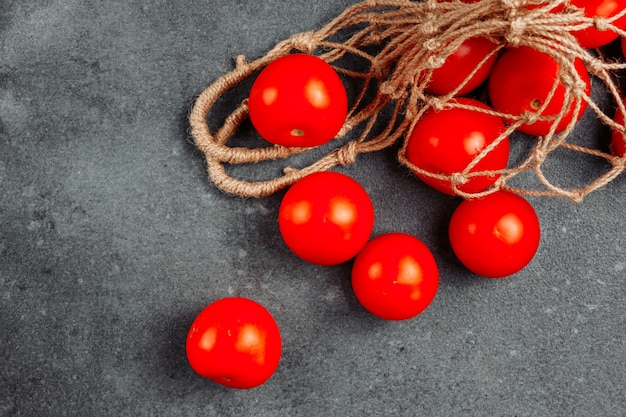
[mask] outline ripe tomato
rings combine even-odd
[[[501,118],[478,111],[460,108],[447,108],[439,111],[433,109],[427,110],[416,124],[408,140],[407,147],[407,160],[417,167],[435,174],[442,173],[448,175],[461,172],[488,146],[506,130]],[[509,155],[509,141],[507,136],[491,151],[478,162],[470,172],[503,170],[507,166]],[[471,176],[466,183],[457,187],[463,192],[480,192],[492,185],[500,175]],[[437,179],[416,172],[418,177],[430,186],[444,193],[453,195],[452,181]],[[457,98],[457,103],[475,106],[490,111],[488,106],[476,100],[468,98]]]
[[[369,241],[355,259],[352,270],[352,285],[357,299],[370,313],[387,320],[403,320],[416,316],[426,309],[436,295],[439,279],[437,264],[431,252],[426,245],[416,238],[410,235],[402,233],[388,233],[377,237]]]
[[[622,157],[626,154],[626,145],[624,133],[618,131],[613,128],[611,132],[611,137],[610,148],[612,153],[617,156]],[[614,120],[617,124],[624,125],[624,116],[622,112],[618,108],[615,113]]]
[[[249,116],[254,127],[263,138],[274,144],[295,147],[308,147],[317,146],[327,142],[334,138],[344,124],[348,109],[348,102],[346,90],[340,78],[332,66],[316,56],[303,54],[292,54],[277,59],[263,69],[252,85],[249,97]]]
[[[610,18],[618,14],[626,8],[626,0],[570,0],[570,4],[583,10],[585,17],[597,17]],[[611,30],[599,30],[593,26],[584,30],[576,31],[572,31],[572,33],[582,47],[591,49],[603,46],[618,38],[619,34]],[[626,29],[626,14],[613,22],[611,24],[620,29]]]
[[[270,313],[260,304],[250,299],[238,297],[231,297],[217,300],[205,308],[195,319],[188,333],[186,344],[186,354],[192,369],[200,375],[228,387],[243,389],[253,388],[262,384],[270,378],[277,368],[281,357],[282,343],[278,326]]]
[[[541,108],[548,97],[558,76],[560,67],[557,61],[549,55],[526,46],[508,49],[497,61],[490,76],[488,84],[488,93],[492,105],[497,111],[516,116],[521,116],[527,112],[535,113]],[[560,81],[552,98],[542,115],[547,116],[555,116],[559,114],[564,104],[565,88]],[[518,130],[525,133],[538,136],[548,134],[553,121],[549,120],[542,120],[521,125]],[[576,59],[574,64],[577,72],[581,79],[586,85],[584,92],[588,95],[590,91],[590,80],[585,65],[580,59]],[[573,101],[567,112],[557,125],[556,132],[562,131],[572,119],[576,103]],[[580,118],[588,105],[583,99],[581,109],[577,117]]]
[[[514,274],[524,268],[533,258],[538,248],[540,239],[540,223],[533,207],[522,196],[506,191],[498,191],[483,198],[466,200],[461,203],[452,215],[449,226],[449,237],[452,248],[458,259],[472,272],[490,278],[500,278]]]
[[[497,44],[489,38],[481,37],[473,37],[464,41],[456,51],[447,58],[443,65],[434,70],[429,83],[425,90],[427,93],[435,95],[446,95],[455,89],[471,74],[481,61],[496,49]],[[474,74],[459,91],[456,95],[461,96],[467,94],[475,89],[487,79],[490,72],[497,59],[497,54],[493,54]]]
[[[336,265],[347,261],[354,257],[366,243],[372,231],[374,222],[374,209],[368,194],[358,182],[343,174],[335,172],[318,172],[306,176],[291,186],[284,196],[279,209],[279,229],[285,243],[294,253],[305,261],[324,266]]]

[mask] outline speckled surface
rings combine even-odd
[[[358,304],[349,287],[350,264],[327,268],[306,264],[289,253],[278,234],[276,216],[282,193],[262,199],[242,199],[222,194],[207,180],[201,155],[190,142],[187,114],[196,96],[217,77],[230,70],[237,54],[257,57],[289,35],[319,27],[352,3],[348,1],[151,1],[3,0],[0,6],[0,361],[0,416],[470,416],[620,416],[626,408],[626,179],[623,175],[579,204],[560,199],[532,199],[543,227],[542,243],[533,262],[519,274],[501,281],[472,276],[454,259],[446,238],[446,223],[458,200],[429,190],[398,164],[392,151],[360,156],[356,164],[341,170],[360,181],[371,195],[377,215],[374,234],[399,230],[416,235],[431,247],[440,267],[441,283],[435,302],[420,316],[405,322],[384,322],[369,315]],[[227,295],[247,296],[263,303],[274,315],[283,333],[284,351],[278,371],[265,385],[249,391],[229,390],[195,375],[186,362],[183,340],[194,317],[207,303]],[[563,167],[578,169],[575,159],[562,159]],[[586,135],[594,128],[583,124],[578,134]]]

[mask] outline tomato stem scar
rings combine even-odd
[[[533,99],[530,103],[530,107],[534,110],[538,110],[541,108],[542,104],[541,100],[537,99]]]

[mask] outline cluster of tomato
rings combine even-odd
[[[416,237],[403,233],[387,233],[370,239],[375,220],[373,205],[365,189],[352,178],[338,172],[318,172],[302,178],[285,193],[278,212],[279,230],[284,241],[293,253],[307,262],[326,266],[337,265],[353,259],[352,286],[356,297],[366,310],[385,320],[403,320],[416,316],[426,309],[436,295],[439,281],[438,266],[429,248]],[[249,113],[252,124],[263,138],[276,145],[306,147],[318,146],[334,138],[344,124],[348,110],[347,94],[341,79],[330,65],[313,55],[293,54],[275,60],[260,73],[249,92]],[[527,47],[509,48],[497,57],[493,52],[496,45],[488,38],[470,38],[433,73],[426,91],[434,95],[445,95],[463,86],[457,93],[462,96],[486,82],[490,105],[500,113],[515,115],[541,110],[543,115],[555,115],[561,111],[566,87],[560,84],[552,91],[560,66],[551,56]],[[199,314],[188,333],[186,346],[188,360],[196,372],[221,384],[237,388],[253,388],[269,379],[278,366],[282,347],[279,328],[267,309],[253,300],[237,297],[217,300]],[[539,247],[540,224],[533,207],[521,196],[505,191],[498,191],[481,198],[464,200],[455,210],[449,222],[449,238],[454,254],[470,271],[486,277],[501,278],[518,272],[530,262]],[[427,111],[415,125],[407,143],[407,159],[425,171],[450,175],[463,170],[480,153],[498,139],[492,150],[473,167],[474,171],[499,171],[506,167],[509,156],[509,140],[501,137],[510,121],[476,109],[489,109],[488,105],[468,97],[458,97],[455,102],[471,105]],[[571,0],[572,4],[585,8],[587,14],[609,17],[626,8],[626,0]],[[616,40],[616,33],[592,28],[572,33],[583,47],[595,48]],[[481,192],[495,183],[497,175],[471,176],[458,188],[466,192]],[[534,135],[546,135],[551,128],[550,121],[535,120],[519,126],[518,131]],[[455,194],[451,181],[415,173],[428,185],[446,194]],[[623,157],[625,140],[621,132],[613,132],[611,148]],[[589,77],[583,63],[576,60],[575,67],[589,94]],[[572,107],[555,129],[564,129],[574,116]],[[613,23],[626,28],[626,16]],[[619,111],[615,120],[622,124],[623,116]],[[480,70],[472,71],[482,61]],[[543,103],[551,93],[550,103]]]

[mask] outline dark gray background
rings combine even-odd
[[[430,246],[440,266],[441,282],[436,300],[420,317],[404,322],[382,322],[362,310],[349,289],[350,264],[328,268],[304,264],[288,252],[277,232],[276,215],[282,193],[263,199],[242,199],[221,193],[207,180],[201,155],[190,142],[187,114],[195,98],[211,81],[233,68],[233,57],[241,53],[254,59],[291,34],[319,28],[353,1],[266,1],[1,0],[0,11],[0,416],[305,416],[423,415],[428,416],[623,416],[626,403],[626,264],[624,175],[578,204],[563,199],[532,198],[543,226],[541,246],[533,262],[519,274],[501,281],[472,276],[453,258],[446,237],[447,220],[459,200],[429,190],[398,164],[392,150],[361,156],[355,165],[341,170],[360,181],[372,196],[377,216],[374,235],[389,231],[411,232]],[[280,367],[267,384],[250,391],[229,390],[197,376],[186,363],[183,340],[194,317],[207,303],[229,294],[254,298],[272,311],[283,333],[284,351]],[[572,154],[563,156],[560,167],[578,172],[580,164]],[[579,135],[588,135],[591,127],[581,126]],[[599,168],[592,164],[583,168],[589,173]]]

